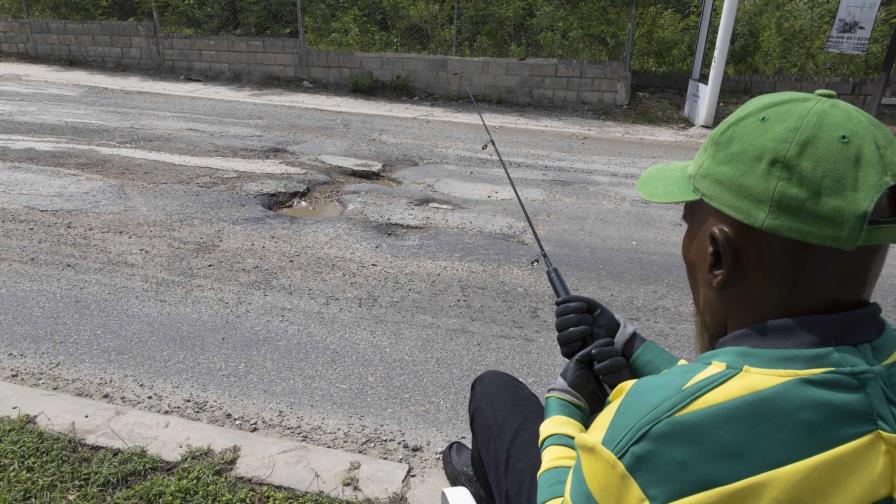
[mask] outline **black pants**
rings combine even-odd
[[[539,426],[543,419],[543,407],[537,396],[519,380],[508,374],[496,371],[487,371],[475,379],[471,387],[469,414],[472,437],[472,464],[475,475],[485,490],[488,500],[487,504],[532,504],[536,503],[537,475],[540,464],[540,452],[538,446]]]

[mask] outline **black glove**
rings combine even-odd
[[[612,391],[619,383],[635,378],[629,368],[627,359],[621,355],[612,339],[600,339],[593,344],[591,348],[591,355],[594,362],[593,369],[594,374]]]
[[[584,348],[599,340],[608,338],[612,340],[620,330],[620,323],[612,312],[596,300],[583,296],[571,295],[557,299],[555,315],[556,319],[555,326],[557,333],[557,339],[561,353],[565,358],[570,359]]]
[[[577,353],[569,361],[555,384],[549,388],[549,393],[565,397],[575,403],[585,406],[592,415],[601,411],[609,394],[607,386],[614,387],[620,383],[632,377],[625,360],[620,356],[611,339],[602,339]]]

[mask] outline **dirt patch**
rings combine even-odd
[[[652,88],[634,89],[631,102],[627,107],[595,113],[601,119],[631,123],[657,125],[678,128],[690,128],[691,124],[682,114],[685,101],[685,92]],[[722,92],[718,103],[715,124],[717,125],[735,111],[744,103],[754,97],[743,93]],[[882,106],[877,115],[878,119],[896,133],[896,106]]]

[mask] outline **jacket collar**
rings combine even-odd
[[[872,303],[862,308],[833,314],[813,315],[772,320],[732,332],[720,339],[716,345],[716,349],[727,347],[747,347],[769,349],[803,349],[839,346],[852,346],[872,341],[878,338],[884,330],[884,323],[881,317],[881,307],[876,303]]]

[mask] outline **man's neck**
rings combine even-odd
[[[854,310],[867,306],[870,302],[866,299],[859,299],[853,298],[848,300],[840,299],[831,299],[823,302],[803,303],[788,302],[788,303],[745,306],[745,310],[733,313],[728,319],[727,332],[729,334],[735,331],[773,320],[807,316],[832,314]]]
[[[830,313],[816,313],[804,315],[782,317],[768,320],[731,332],[715,343],[714,348],[733,347],[748,347],[770,349],[803,349],[836,346],[852,346],[873,341],[883,333],[886,325],[881,317],[881,307],[874,302],[858,308]]]

